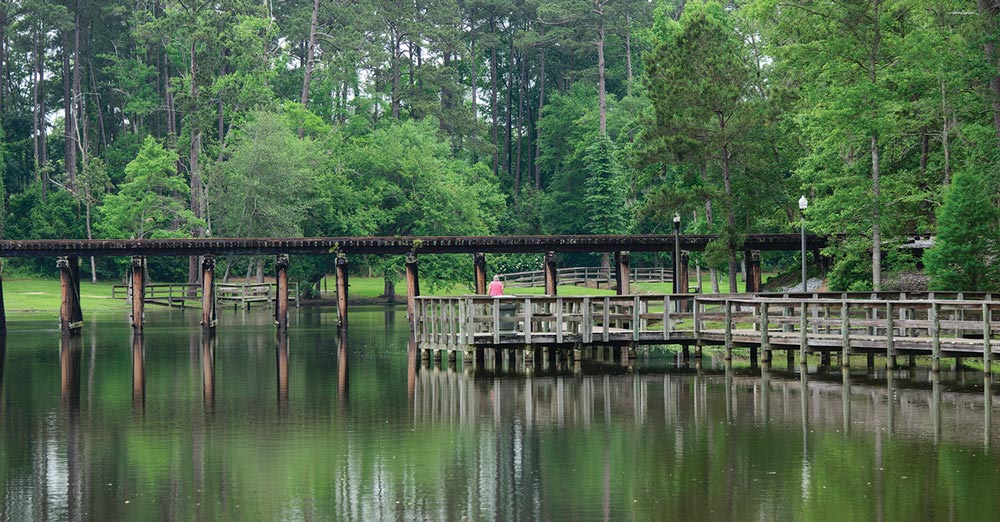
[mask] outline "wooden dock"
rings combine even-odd
[[[584,285],[591,283],[599,287],[602,283],[609,289],[615,280],[614,270],[609,267],[602,267],[588,266],[586,267],[563,267],[556,270],[559,284],[568,285]],[[534,271],[517,272],[497,274],[499,278],[507,288],[530,287],[544,287],[546,280],[545,270],[536,270]],[[637,267],[630,270],[630,283],[663,283],[672,282],[672,268],[662,267]]]
[[[725,347],[728,359],[734,346],[761,348],[766,362],[774,349],[804,354],[840,352],[843,366],[851,353],[884,354],[891,369],[897,355],[932,355],[937,368],[941,357],[981,357],[988,362],[1000,346],[995,338],[1000,332],[1000,304],[988,294],[936,293],[918,294],[823,294],[691,295],[640,295],[583,297],[519,296],[488,297],[474,296],[417,298],[412,333],[420,349],[453,352],[492,348],[575,347],[598,344],[621,345],[717,345]]]
[[[272,303],[278,298],[277,283],[215,283],[215,298],[218,303],[225,305],[234,305],[239,308],[249,308],[252,303]],[[146,303],[172,307],[186,308],[189,304],[201,305],[203,300],[202,290],[202,284],[172,283],[144,284],[144,299]],[[130,299],[130,285],[115,285],[112,289],[112,299]],[[290,282],[289,300],[295,302],[297,307],[299,302],[299,287],[298,282]]]

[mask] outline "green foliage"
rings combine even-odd
[[[190,191],[186,181],[176,173],[177,154],[166,149],[152,137],[147,137],[136,158],[125,167],[126,177],[117,194],[108,195],[99,210],[104,218],[98,227],[104,237],[137,239],[150,238],[190,237],[193,228],[201,223],[186,206],[186,197]]]
[[[924,261],[931,280],[931,288],[937,290],[964,291],[994,291],[1000,288],[1000,263],[996,258],[997,248],[1000,244],[1000,234],[997,229],[1000,212],[993,204],[990,195],[996,191],[976,172],[963,171],[957,174],[945,195],[944,202],[937,212],[938,230],[934,246],[925,253]]]
[[[615,155],[614,143],[606,136],[598,136],[595,142],[588,147],[585,159],[587,174],[585,185],[584,205],[587,217],[587,231],[593,234],[617,234],[625,232],[625,185]]]

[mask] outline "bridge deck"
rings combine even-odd
[[[220,255],[335,254],[395,254],[418,253],[431,254],[494,253],[588,252],[641,251],[670,251],[674,245],[674,235],[573,235],[547,236],[438,236],[414,237],[264,238],[229,239],[225,238],[136,240],[0,240],[0,257],[55,256],[162,256]],[[744,248],[748,250],[799,250],[799,234],[751,234],[746,237]],[[702,250],[716,235],[680,235],[679,240],[681,248],[687,250]],[[826,239],[815,235],[807,235],[807,247],[811,250],[826,247]]]

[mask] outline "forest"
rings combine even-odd
[[[1000,4],[962,0],[741,0],[729,3],[703,0],[0,0],[0,178],[4,182],[0,228],[4,239],[425,235],[671,233],[674,213],[682,216],[683,233],[718,233],[719,239],[692,261],[734,289],[745,233],[799,231],[798,198],[806,194],[805,227],[812,233],[842,237],[824,252],[834,261],[827,280],[831,289],[889,289],[900,274],[926,270],[932,288],[975,290],[1000,289],[998,184],[1000,180]],[[197,280],[197,259],[150,259],[153,278],[167,281]],[[469,279],[472,261],[427,257],[424,268],[438,281]],[[354,268],[384,277],[389,294],[403,260],[373,257],[351,261]],[[93,280],[121,278],[127,259],[90,259],[86,271]],[[231,259],[222,264],[226,277],[263,277],[266,260]],[[294,259],[293,276],[318,282],[333,259]],[[537,269],[541,256],[493,256],[491,270]],[[935,245],[920,259],[899,248],[913,234],[935,235]],[[10,260],[7,269],[26,274],[52,274],[51,260]],[[794,267],[792,254],[764,258],[768,268]],[[642,264],[671,264],[668,253],[635,257]]]

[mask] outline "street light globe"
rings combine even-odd
[[[798,205],[799,209],[805,211],[808,206],[808,201],[807,199],[803,194],[798,201]]]
[[[676,211],[673,217],[673,222],[676,224],[680,223],[681,219],[681,217],[679,213],[677,212]]]

